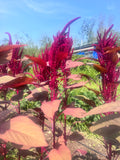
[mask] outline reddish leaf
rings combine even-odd
[[[12,57],[12,49],[19,48],[24,46],[26,45],[20,45],[17,44],[13,45],[6,45],[0,46],[0,64],[4,64],[10,61]]]
[[[44,135],[40,127],[29,118],[30,117],[24,116],[18,116],[16,117],[11,119],[3,123],[0,127],[0,138],[5,141],[8,142],[14,143],[18,145],[25,146],[26,148],[27,149],[31,149],[29,148],[36,147],[47,146],[47,144],[45,140]],[[34,117],[31,118],[34,119]]]
[[[65,69],[67,69],[74,68],[80,66],[85,64],[82,62],[78,62],[70,60],[68,60],[66,61],[66,65]]]
[[[12,49],[23,47],[26,45],[22,45],[16,44],[14,45],[6,45],[0,46],[0,54],[1,56],[2,52],[4,52],[8,51]]]
[[[35,79],[27,77],[18,77],[4,84],[3,87],[8,88],[18,88],[25,85],[30,84],[35,80]]]
[[[19,93],[12,96],[11,101],[18,101],[22,100],[24,92],[23,91],[22,89],[20,92],[19,90]]]
[[[10,76],[6,75],[1,77],[0,78],[0,84],[6,83],[11,81],[15,79],[15,77]]]
[[[70,75],[66,78],[76,80],[80,80],[82,78],[77,74],[72,74]]]
[[[118,100],[119,101],[108,103],[106,103],[97,107],[92,109],[87,113],[86,112],[85,116],[91,116],[92,115],[105,113],[110,112],[120,112],[120,101]]]
[[[66,115],[68,115],[79,118],[83,118],[86,113],[86,111],[81,108],[77,108],[73,107],[75,108],[71,107],[73,108],[67,108],[62,112]]]
[[[83,87],[88,81],[84,82],[80,82],[72,85],[70,85],[65,88],[70,89],[71,89]]]
[[[34,57],[27,55],[25,55],[25,56],[34,62],[44,67],[46,66],[46,62],[42,59],[39,57]]]
[[[77,98],[88,104],[93,107],[96,107],[96,105],[94,101],[89,99],[86,97],[82,95],[79,95],[75,97]]]
[[[77,151],[81,154],[79,155],[83,156],[87,154],[87,151],[81,149],[77,149]]]
[[[93,67],[98,71],[102,73],[106,73],[107,71],[107,69],[103,67],[102,66],[97,64],[93,64]]]
[[[63,143],[63,145],[59,145],[61,146],[57,149],[52,149],[49,154],[48,156],[50,160],[57,160],[55,159],[60,160],[71,160],[71,155],[70,151],[67,146],[66,147]]]
[[[51,120],[53,120],[53,118],[55,114],[56,110],[57,112],[61,101],[59,100],[55,100],[53,101],[47,101],[49,102],[44,101],[41,106],[41,109],[45,115],[45,117]]]
[[[90,128],[90,131],[95,133],[96,134],[97,134],[104,137],[108,144],[109,143],[116,145],[116,144],[120,145],[120,134],[119,136],[120,128],[120,115],[119,113],[117,114],[108,115],[104,117],[103,117],[92,125]]]
[[[37,100],[43,101],[48,99],[48,92],[46,91],[47,89],[46,90],[42,87],[38,88],[37,88],[31,91],[31,95],[30,93],[27,97],[24,98],[30,101],[39,101]]]

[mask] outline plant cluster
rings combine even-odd
[[[73,41],[69,34],[70,32],[70,25],[80,17],[77,17],[66,24],[62,31],[57,33],[51,46],[44,49],[38,57],[27,55],[22,60],[23,47],[26,45],[20,45],[19,42],[12,44],[11,34],[7,33],[9,36],[9,44],[0,46],[0,89],[1,93],[0,108],[0,150],[1,157],[6,160],[9,153],[13,150],[17,152],[17,156],[19,160],[23,157],[32,156],[42,160],[48,159],[53,160],[59,159],[60,160],[71,160],[72,156],[70,150],[67,146],[67,140],[69,136],[67,129],[67,117],[71,116],[79,119],[79,123],[83,119],[89,116],[114,112],[120,112],[120,101],[116,101],[117,89],[119,82],[120,69],[116,68],[119,61],[117,53],[120,49],[117,45],[115,36],[112,37],[111,33],[108,37],[111,27],[105,32],[103,38],[98,32],[98,44],[94,45],[98,55],[98,60],[84,57],[72,61],[73,48],[72,50]],[[84,87],[97,95],[98,99],[101,100],[102,105],[96,107],[96,105],[94,101],[83,95],[76,95],[75,98],[81,100],[92,107],[91,109],[86,111],[82,106],[76,107],[74,102],[68,103],[70,97],[70,91]],[[82,73],[72,74],[71,69],[92,64],[94,68],[100,72],[102,79],[99,87],[100,91],[91,88],[86,85],[92,81],[95,83],[97,82],[89,75]],[[105,144],[107,155],[104,155],[106,159],[118,158],[118,152],[112,148],[112,141],[107,141],[105,136],[103,135],[105,139]],[[20,102],[23,98],[29,101],[34,100],[38,102],[38,107],[31,106],[31,110],[26,108],[27,111],[23,110]],[[31,61],[27,66],[32,66],[32,73],[28,72],[25,72],[25,68],[23,68],[23,61],[26,60]],[[63,130],[56,135],[59,119],[61,115],[64,119],[59,123],[63,126]],[[47,139],[45,133],[46,129],[52,133],[52,141]],[[77,152],[81,155],[86,155],[88,151],[78,148]],[[87,59],[98,61],[95,64],[86,62],[86,64],[80,61]],[[7,94],[11,89],[14,95],[9,99],[7,99]],[[110,114],[104,118],[113,119],[113,118]],[[35,87],[31,90],[31,85]],[[114,114],[116,119],[117,114]]]

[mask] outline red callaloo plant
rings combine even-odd
[[[0,112],[0,139],[5,142],[0,148],[0,152],[3,156],[4,160],[8,159],[6,157],[8,151],[6,147],[7,142],[11,142],[12,146],[18,149],[18,159],[25,156],[30,155],[36,157],[36,159],[45,160],[45,159],[56,160],[56,156],[58,160],[71,160],[72,158],[71,152],[67,146],[67,138],[69,135],[66,129],[66,118],[68,115],[73,117],[82,118],[93,115],[111,112],[120,112],[120,102],[118,101],[112,103],[108,103],[94,108],[88,112],[87,112],[81,108],[75,107],[73,103],[68,105],[69,90],[82,87],[88,82],[90,77],[87,77],[87,75],[82,75],[71,74],[70,69],[78,66],[85,65],[81,62],[76,62],[71,60],[72,54],[72,40],[69,36],[69,28],[72,22],[78,19],[79,17],[72,20],[66,25],[62,31],[57,34],[54,38],[54,40],[50,48],[46,48],[42,54],[37,57],[26,55],[33,63],[33,70],[34,74],[31,78],[24,76],[17,77],[18,72],[23,71],[18,68],[14,69],[10,67],[13,75],[12,76],[8,75],[8,71],[0,77],[0,83],[1,89],[6,90],[10,88],[14,89],[18,92],[17,99],[19,103],[19,101],[24,88],[28,84],[33,84],[37,89],[32,90],[30,95],[24,97],[28,100],[35,97],[37,101],[41,101],[41,105],[39,108],[35,108],[31,111],[23,112],[23,110],[20,110],[20,102],[17,107],[13,102],[16,98],[14,95],[10,100],[3,99],[5,100],[0,101],[0,104],[7,104],[8,106]],[[60,134],[56,135],[57,129],[57,120],[62,113],[64,116],[64,124],[63,129]],[[15,45],[10,44],[7,46],[1,46],[0,51],[2,55],[4,51],[7,56],[9,49],[14,50]],[[46,135],[44,130],[44,126],[50,130],[52,139],[52,146],[49,141],[49,140],[45,138]],[[105,158],[110,160],[113,156],[111,153],[111,149],[109,145],[108,156],[102,154]],[[84,156],[87,152],[78,148],[77,152]],[[86,76],[88,79],[88,81],[79,81],[82,76]],[[89,104],[96,105],[83,97],[80,97]],[[99,66],[95,67],[100,70],[103,69],[103,73],[107,70],[102,68],[105,66]],[[77,83],[71,84],[69,83],[69,79],[73,79]],[[61,84],[63,88],[63,93],[61,93],[59,88],[59,84]],[[11,64],[14,63],[10,57],[9,61],[5,59],[7,65],[11,60]],[[18,53],[16,50],[16,57],[17,61],[20,58]],[[16,113],[16,108],[20,111]],[[50,122],[50,126],[48,122]],[[95,93],[98,94],[98,92]]]
[[[117,94],[117,88],[119,84],[118,81],[120,74],[120,67],[117,68],[117,65],[119,61],[118,55],[118,51],[120,51],[120,47],[118,47],[116,43],[117,39],[116,35],[113,35],[111,31],[111,30],[113,26],[112,24],[111,27],[107,30],[105,30],[103,36],[98,32],[98,40],[97,44],[94,44],[95,48],[95,52],[96,51],[98,56],[98,60],[100,64],[101,65],[95,64],[94,63],[94,68],[100,71],[101,72],[102,84],[100,88],[101,93],[105,102],[106,103],[111,102],[116,100]]]

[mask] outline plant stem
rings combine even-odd
[[[55,148],[55,116],[54,114],[53,121],[53,148]]]
[[[66,132],[66,115],[64,115],[64,135],[65,145],[67,145]]]

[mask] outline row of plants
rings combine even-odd
[[[0,113],[0,150],[1,158],[5,159],[16,159],[16,155],[18,160],[26,158],[30,156],[34,159],[38,159],[42,160],[45,159],[56,160],[56,156],[60,160],[71,160],[74,154],[78,151],[80,155],[86,155],[88,150],[83,150],[79,147],[72,155],[67,145],[67,141],[72,133],[67,131],[67,123],[70,123],[71,127],[76,123],[79,127],[79,123],[97,121],[97,123],[101,123],[105,121],[109,122],[111,120],[120,117],[115,113],[120,111],[120,101],[116,99],[118,98],[117,89],[119,85],[120,68],[118,65],[119,61],[118,52],[120,49],[116,43],[117,37],[110,32],[113,26],[112,26],[107,30],[105,30],[103,37],[98,31],[98,43],[94,45],[95,49],[99,59],[95,59],[86,57],[79,57],[73,56],[73,51],[72,47],[73,43],[72,38],[70,38],[70,25],[75,21],[79,19],[79,16],[66,24],[62,31],[57,33],[57,35],[53,37],[53,44],[49,47],[47,46],[37,57],[28,55],[26,55],[22,58],[23,49],[25,45],[21,45],[18,41],[16,44],[12,44],[11,34],[7,33],[9,37],[9,44],[0,46],[0,89],[1,93],[0,108],[1,112]],[[118,151],[112,148],[113,141],[103,135],[105,140],[106,153],[101,153],[105,158],[110,160],[114,159],[118,159],[119,155]],[[58,125],[61,125],[63,129],[60,133],[56,134]],[[51,138],[46,136],[46,130],[51,133]],[[91,84],[95,84],[95,88],[91,88]],[[115,123],[111,126],[118,126],[120,125]],[[81,91],[83,86],[86,91]],[[90,72],[94,69],[95,74]],[[75,117],[73,122],[71,117]],[[28,70],[27,67],[33,69]],[[33,102],[34,99],[37,102]],[[116,133],[119,130],[115,130]]]

